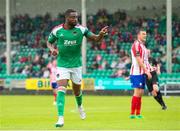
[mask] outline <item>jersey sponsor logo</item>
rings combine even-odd
[[[73,41],[68,40],[64,40],[64,46],[72,46],[77,45],[77,44],[76,40],[71,40]]]

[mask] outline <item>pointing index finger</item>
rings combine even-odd
[[[103,30],[108,28],[110,26],[105,26],[103,29]]]

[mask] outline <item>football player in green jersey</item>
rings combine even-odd
[[[85,119],[86,115],[82,104],[82,93],[81,89],[82,73],[82,54],[81,56],[82,41],[84,36],[88,38],[89,40],[97,42],[101,41],[108,31],[108,27],[107,26],[101,29],[98,35],[95,34],[88,30],[88,28],[78,24],[78,14],[75,10],[71,9],[68,9],[65,13],[65,23],[61,24],[53,29],[48,38],[47,45],[53,55],[57,55],[57,72],[56,79],[58,84],[57,93],[57,104],[58,116],[59,116],[57,124],[56,122],[56,127],[60,127],[64,125],[64,110],[65,98],[66,88],[68,83],[68,79],[72,81],[72,86],[78,108],[78,110],[80,114],[81,119]],[[57,49],[55,49],[53,43],[54,43],[56,42]]]

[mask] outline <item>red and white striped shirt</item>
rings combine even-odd
[[[50,70],[50,82],[53,83],[51,82],[56,82],[56,74],[57,72],[56,61],[52,61],[54,62],[48,64],[47,66]]]
[[[146,54],[148,58],[147,51],[147,50],[145,46],[141,41],[137,40],[133,43],[133,44],[131,48],[132,63],[130,73],[130,75],[140,75],[145,74],[145,70],[144,72],[143,68],[140,67],[136,59],[136,56],[140,56],[140,59],[141,57],[143,63],[145,63],[145,56],[146,58],[145,54]]]

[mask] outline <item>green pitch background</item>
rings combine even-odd
[[[143,97],[142,112],[144,119],[137,119],[133,120],[129,119],[130,105],[131,97],[129,96],[125,97],[121,96],[84,96],[84,105],[87,115],[87,120],[81,120],[78,113],[76,109],[75,100],[74,96],[66,96],[65,115],[65,125],[60,129],[54,126],[57,120],[56,106],[53,105],[53,96],[36,96],[25,95],[21,96],[0,96],[0,130],[180,130],[180,97],[163,97],[168,106],[168,110],[164,111],[161,108],[151,96],[147,97]]]

